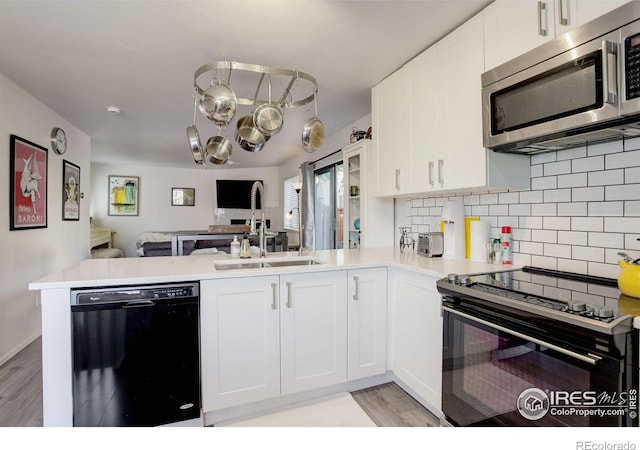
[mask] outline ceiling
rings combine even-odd
[[[194,73],[201,65],[226,60],[302,71],[316,78],[318,85],[317,108],[329,136],[370,113],[370,88],[486,6],[490,0],[400,1],[241,0],[173,1],[156,0],[134,1],[62,1],[0,0],[0,72],[90,136],[92,140],[92,162],[142,164],[188,168],[196,168],[187,143],[186,128],[194,122]],[[245,152],[234,142],[235,120],[221,133],[233,141],[232,163],[214,168],[278,166],[302,151],[301,136],[305,121],[316,114],[312,103],[284,110],[284,128],[258,153]],[[198,112],[196,123],[203,144],[218,132],[214,124]],[[247,81],[248,85],[240,86],[242,79],[232,74],[230,86],[237,91],[255,91],[258,78]],[[251,113],[251,107],[239,105],[236,118]],[[106,112],[111,105],[120,108],[122,114],[116,115]]]

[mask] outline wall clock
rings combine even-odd
[[[67,142],[66,135],[63,129],[58,127],[53,127],[51,134],[51,145],[54,152],[61,155],[65,153],[67,149]]]

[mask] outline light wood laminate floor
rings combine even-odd
[[[30,344],[13,358],[0,367],[0,427],[42,427],[42,384],[41,361],[41,339],[39,338]],[[381,385],[354,392],[351,395],[378,427],[427,427],[440,425],[438,419],[393,382]]]

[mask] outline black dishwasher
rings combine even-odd
[[[88,289],[72,289],[71,296],[73,351],[73,423],[78,427],[154,426],[200,418],[199,316],[199,283],[180,283]]]

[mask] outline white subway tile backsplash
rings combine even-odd
[[[523,253],[537,255],[543,255],[544,249],[544,244],[536,242],[521,242],[520,248],[520,252]]]
[[[532,178],[537,177],[541,177],[544,175],[543,170],[543,165],[541,164],[537,164],[539,165],[532,165],[531,168],[530,174]]]
[[[572,200],[572,189],[556,189],[552,190],[544,190],[544,203],[563,202],[568,202]]]
[[[509,216],[530,216],[531,212],[531,205],[527,204],[510,204],[509,207]]]
[[[498,194],[498,203],[503,204],[519,203],[519,193],[517,192],[510,192],[506,193],[502,193]]]
[[[531,204],[531,216],[556,216],[557,212],[556,203],[544,203],[542,204]]]
[[[604,249],[602,248],[579,246],[571,246],[571,259],[583,260],[584,261],[604,262]]]
[[[621,249],[624,245],[624,234],[618,233],[609,233],[590,232],[588,235],[588,241],[587,245],[591,247],[600,247]]]
[[[577,245],[586,246],[588,243],[588,232],[568,231],[558,231],[557,237],[557,241],[562,244]]]
[[[640,200],[635,200],[633,201],[625,201],[624,204],[624,215],[627,216],[640,216]]]
[[[544,256],[550,256],[558,258],[565,258],[570,259],[572,256],[572,247],[569,245],[555,244],[546,243],[544,246]]]
[[[515,266],[530,265],[615,278],[619,272],[617,252],[624,251],[635,257],[640,257],[640,197],[640,138],[535,155],[531,155],[531,190],[512,191],[503,188],[470,190],[459,193],[433,193],[427,197],[407,200],[408,221],[412,226],[413,233],[439,230],[442,207],[446,201],[462,201],[465,206],[465,215],[479,217],[490,224],[491,236],[499,235],[501,226],[510,225],[512,229]]]
[[[574,201],[604,201],[605,197],[605,188],[601,186],[597,187],[573,188],[571,200]]]
[[[489,208],[489,215],[500,216],[508,216],[509,214],[509,205],[490,205]]]
[[[624,216],[624,202],[588,202],[588,216]]]
[[[632,168],[628,168],[624,169],[624,182],[627,183],[640,183],[640,167],[634,167]]]
[[[519,193],[520,195],[520,203],[542,203],[544,200],[544,191],[524,191]]]
[[[544,176],[550,176],[571,173],[571,163],[570,159],[565,161],[551,162],[544,164]]]
[[[579,261],[568,259],[558,259],[557,264],[557,270],[577,273],[581,273],[585,274],[588,273],[588,263],[584,261]]]
[[[576,147],[578,148],[568,149],[557,153],[556,157],[557,161],[567,160],[571,160],[579,158],[583,158],[587,156],[587,152],[586,147]]]
[[[607,143],[592,145],[587,146],[587,153],[589,156],[598,155],[603,155],[613,153],[622,152],[624,148],[624,141],[620,140],[621,141],[614,141]]]
[[[558,216],[586,216],[588,211],[587,202],[574,202],[572,203],[558,203],[557,208],[557,212]]]
[[[531,235],[531,240],[534,242],[553,243],[557,243],[557,237],[558,233],[554,230],[532,230]]]
[[[480,204],[487,205],[493,204],[497,204],[498,202],[498,194],[484,194],[480,196]]]
[[[604,225],[603,218],[595,217],[572,217],[571,220],[571,231],[594,231],[596,232],[604,230]]]
[[[605,201],[624,200],[633,200],[637,199],[640,192],[640,184],[624,184],[626,185],[606,186],[605,189]]]
[[[557,181],[558,188],[583,187],[587,187],[588,178],[587,173],[574,173],[576,174],[559,175]]]
[[[546,230],[571,230],[571,217],[545,217],[543,220],[543,228]]]
[[[640,150],[635,150],[633,151],[626,151],[622,153],[618,153],[607,155],[605,157],[605,169],[609,170],[614,169],[630,167],[634,167],[640,166]]]
[[[531,190],[557,189],[557,176],[548,176],[550,177],[531,178]]]
[[[604,218],[604,231],[607,232],[638,233],[640,230],[640,218],[630,217],[625,217],[621,218]]]
[[[538,229],[543,229],[543,217],[519,217],[519,228]]]
[[[591,157],[578,159],[572,161],[572,173],[589,172],[601,170],[604,170],[604,156],[595,156]]]

